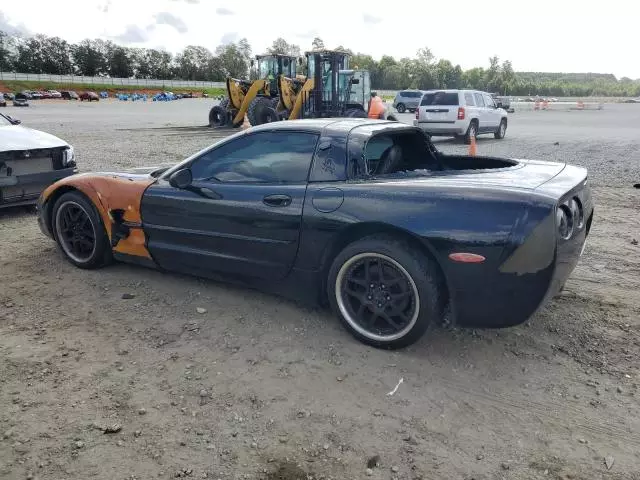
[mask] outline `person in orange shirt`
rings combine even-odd
[[[378,96],[376,92],[372,91],[371,96],[368,113],[368,118],[377,119],[384,119],[384,115],[385,109],[382,99]]]

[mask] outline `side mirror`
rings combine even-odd
[[[169,178],[169,182],[172,187],[180,189],[184,189],[190,186],[193,179],[191,170],[188,168],[184,168],[186,169],[181,169],[173,173]]]

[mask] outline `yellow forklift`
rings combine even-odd
[[[250,67],[257,68],[258,80],[253,81],[228,77],[226,83],[227,97],[222,99],[219,104],[211,108],[209,115],[209,126],[214,127],[230,127],[237,128],[242,125],[246,114],[252,125],[262,123],[257,118],[262,116],[262,112],[265,107],[276,108],[279,101],[277,81],[279,76],[296,79],[297,58],[289,55],[271,54],[267,55],[258,55]]]

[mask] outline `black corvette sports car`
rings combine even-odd
[[[140,169],[124,173],[86,173],[60,180],[44,191],[39,200],[39,223],[44,233],[55,239],[66,258],[80,268],[95,268],[116,260],[218,279],[238,280],[300,298],[329,303],[346,328],[361,341],[378,347],[397,348],[416,342],[431,323],[447,319],[462,326],[503,327],[522,323],[561,288],[580,258],[592,222],[593,206],[585,169],[561,163],[441,154],[420,129],[402,123],[363,119],[317,119],[270,123],[236,133],[168,168]]]

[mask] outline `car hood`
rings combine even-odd
[[[68,146],[68,143],[53,135],[44,132],[19,125],[0,126],[0,151],[6,151],[25,150],[49,148],[62,147]]]

